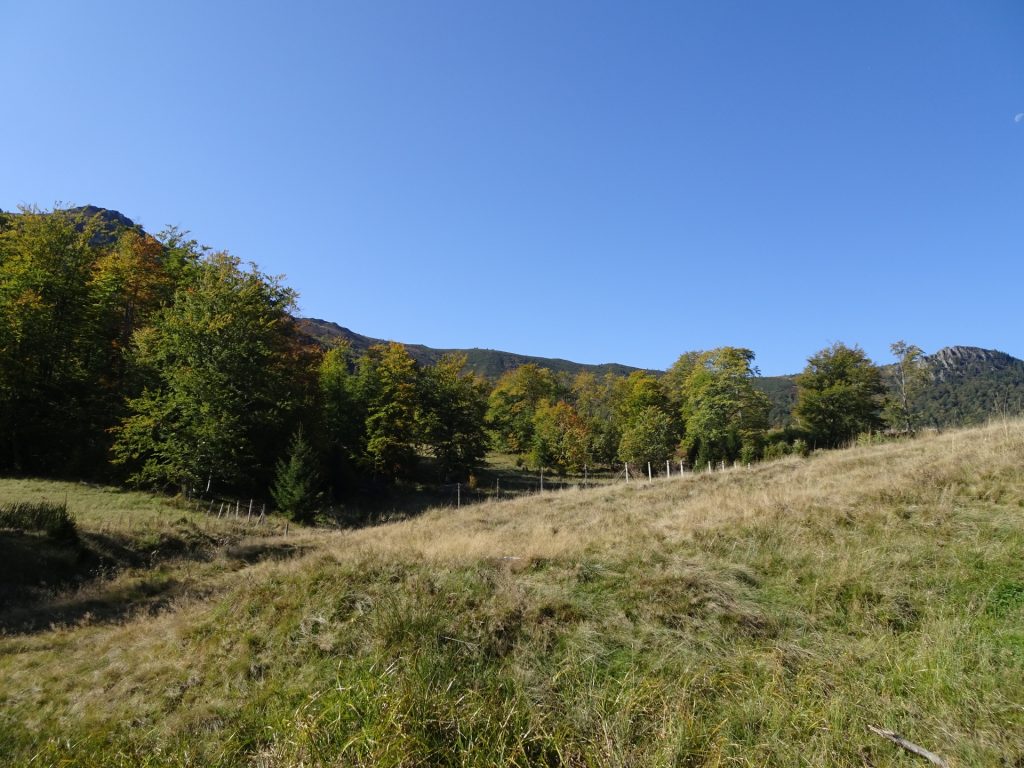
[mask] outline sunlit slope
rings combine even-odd
[[[0,757],[13,764],[136,765],[684,765],[907,765],[916,760],[868,731],[867,724],[890,728],[960,766],[1017,764],[1024,753],[1024,424],[1007,421],[990,427],[680,479],[557,493],[509,502],[431,512],[417,519],[378,528],[298,537],[308,554],[292,560],[217,570],[217,588],[170,605],[163,613],[11,636],[0,642]],[[189,564],[181,563],[166,578],[187,578]]]

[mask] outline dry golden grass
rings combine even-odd
[[[911,759],[866,731],[867,723],[893,728],[962,766],[1024,764],[1024,435],[1024,422],[1007,421],[980,428],[706,474],[434,510],[414,519],[353,531],[294,530],[287,541],[292,558],[248,563],[223,551],[210,561],[171,561],[130,577],[188,584],[155,612],[144,611],[0,638],[0,759],[12,764],[293,766],[336,765],[847,765],[900,766]],[[165,511],[161,501],[98,490],[80,520],[86,530],[129,508],[158,521],[191,513]],[[53,492],[52,483],[14,489],[4,480],[0,495]],[[281,536],[247,542],[272,553]]]
[[[367,555],[460,564],[491,558],[514,557],[523,559],[575,557],[585,552],[617,552],[688,538],[706,529],[750,524],[778,526],[797,533],[811,521],[827,524],[851,514],[876,514],[893,500],[920,493],[937,498],[998,474],[1019,471],[1024,451],[1024,428],[1020,421],[1005,421],[982,429],[925,435],[917,439],[815,454],[811,459],[792,458],[714,473],[700,473],[585,490],[574,489],[462,508],[434,510],[412,520],[330,536],[326,546],[338,556]]]

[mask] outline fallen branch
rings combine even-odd
[[[909,752],[924,758],[941,768],[949,768],[948,763],[941,757],[905,739],[898,733],[870,725],[867,725],[868,729],[872,732],[891,741],[900,747]]]

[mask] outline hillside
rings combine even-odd
[[[963,426],[983,423],[993,416],[1024,414],[1024,361],[1000,351],[967,346],[950,346],[924,358],[931,372],[931,382],[916,401],[923,425],[935,427]],[[755,385],[769,396],[772,402],[771,420],[773,424],[787,424],[797,397],[796,375],[790,376],[762,377],[755,380]],[[883,375],[892,387],[893,365],[882,365]]]
[[[151,564],[129,566],[37,601],[33,610],[56,618],[54,625],[32,623],[22,607],[21,629],[0,612],[7,634],[0,641],[0,761],[10,765],[397,766],[411,765],[832,766],[868,765],[885,768],[918,763],[866,727],[890,728],[958,765],[1016,765],[1024,755],[1024,586],[1018,563],[1024,544],[1024,423],[1018,421],[710,474],[557,493],[432,512],[405,522],[345,532],[309,530],[237,540],[239,527],[147,497],[52,483],[0,480],[0,500],[68,496],[84,538],[101,545],[199,536],[205,548],[158,548]]]
[[[488,379],[497,379],[504,373],[525,364],[532,363],[559,373],[574,375],[581,372],[590,372],[600,375],[607,373],[626,375],[639,369],[615,363],[591,365],[555,358],[546,358],[495,350],[474,348],[462,349],[438,349],[416,344],[404,344],[414,359],[421,364],[430,365],[436,363],[444,354],[464,354],[467,358],[467,369]],[[383,340],[367,337],[332,322],[313,318],[300,318],[298,321],[303,332],[312,339],[319,342],[343,341],[348,343],[357,354],[376,344],[387,343]]]
[[[933,374],[933,382],[922,398],[920,405],[925,424],[959,425],[980,423],[991,416],[1024,413],[1024,361],[999,351],[963,346],[945,347],[927,359]]]
[[[940,427],[977,424],[994,415],[1024,413],[1024,361],[999,351],[963,346],[945,347],[926,359],[933,376],[932,383],[919,400],[923,424]],[[619,364],[589,365],[563,360],[481,349],[436,349],[420,345],[405,344],[411,355],[421,364],[432,365],[444,354],[455,353],[467,355],[467,369],[490,379],[496,379],[503,373],[529,362],[570,376],[584,371],[625,375],[638,369]],[[754,381],[755,386],[769,396],[772,404],[770,420],[773,425],[788,425],[797,397],[796,374],[785,376],[758,377]],[[331,322],[312,318],[303,318],[298,321],[304,333],[313,341],[324,342],[339,340],[347,342],[357,354],[382,340],[364,336]],[[891,379],[891,366],[882,365],[883,375]]]

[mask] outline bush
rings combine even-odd
[[[739,459],[740,463],[744,465],[749,465],[758,460],[759,456],[758,446],[754,444],[744,442],[740,450]]]
[[[879,431],[873,432],[861,432],[856,437],[855,444],[858,446],[864,446],[877,445],[889,442],[889,438],[884,433]]]
[[[77,538],[77,529],[65,503],[57,504],[49,502],[17,502],[0,505],[0,529],[5,529],[33,533],[43,533],[55,539],[73,540]]]

